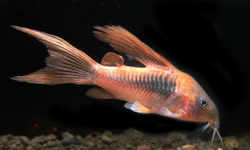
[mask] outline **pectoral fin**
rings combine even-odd
[[[146,107],[142,105],[137,101],[133,103],[129,102],[124,105],[125,108],[130,109],[135,112],[140,113],[145,113],[143,114],[150,113],[150,110]]]
[[[98,99],[115,99],[117,98],[105,90],[101,88],[92,88],[88,90],[86,94],[87,96]]]
[[[174,118],[178,118],[182,116],[182,114],[178,113],[173,113],[166,107],[161,107],[159,110],[159,114],[161,114],[161,115],[170,117]]]

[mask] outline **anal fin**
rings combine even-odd
[[[151,112],[150,111],[147,107],[146,107],[141,104],[137,101],[133,103],[129,102],[124,105],[125,108],[130,109],[135,112],[140,113],[146,114]]]
[[[117,98],[105,90],[101,88],[95,88],[97,87],[93,88],[92,88],[87,91],[86,95],[93,98],[100,99],[115,99]]]

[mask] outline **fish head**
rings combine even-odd
[[[183,106],[184,112],[186,112],[183,119],[188,121],[203,122],[208,122],[212,128],[216,128],[216,130],[219,126],[219,117],[217,107],[208,95],[195,79],[191,76],[185,73],[181,72],[179,72],[178,77],[181,77],[182,80],[178,80],[177,85],[181,85],[179,90],[178,91],[178,92],[183,94],[184,96],[183,101],[182,101],[184,105]]]
[[[191,108],[192,114],[192,116],[195,117],[194,119],[199,122],[208,122],[212,128],[218,129],[219,125],[219,117],[217,108],[213,101],[206,95],[201,95],[196,98],[192,109]]]
[[[213,134],[211,143],[211,147],[212,145],[216,132],[219,137],[222,144],[223,146],[223,141],[218,130],[219,126],[219,116],[217,108],[213,101],[211,99],[203,89],[198,83],[198,82],[189,75],[184,73],[180,75],[186,80],[182,80],[181,84],[183,85],[182,89],[180,90],[183,94],[185,98],[184,97],[183,104],[184,112],[185,112],[182,119],[185,120],[190,121],[208,123],[202,128],[202,132],[208,128],[209,127],[213,129]]]
[[[218,129],[219,125],[219,116],[217,108],[213,101],[211,99],[199,84],[198,84],[195,80],[192,92],[193,94],[187,100],[186,105],[187,103],[186,109],[187,107],[188,118],[193,121],[198,122],[208,122],[211,128],[216,129]]]
[[[210,98],[206,93],[200,86],[197,82],[196,89],[197,89],[195,98],[193,102],[190,106],[189,114],[193,119],[193,121],[200,122],[207,122],[207,124],[202,128],[202,132],[208,128],[209,127],[213,129],[213,134],[211,143],[210,147],[212,147],[212,146],[216,132],[223,146],[223,141],[218,130],[219,126],[219,116],[217,108],[213,101]]]

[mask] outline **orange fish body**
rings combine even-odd
[[[97,76],[93,81],[94,84],[99,86],[106,90],[106,94],[106,98],[114,98],[130,102],[125,105],[125,107],[139,113],[155,113],[161,115],[183,120],[190,121],[197,121],[198,117],[197,113],[193,113],[191,108],[196,99],[196,91],[192,89],[202,90],[201,88],[192,77],[176,69],[171,71],[161,70],[162,69],[146,68],[130,67],[122,65],[118,67],[105,67],[105,70],[102,66],[96,70]],[[98,93],[101,89],[93,88],[86,94],[92,97],[99,98],[105,97],[104,95]],[[200,119],[199,122],[206,122],[207,120]],[[195,85],[194,88],[190,86]],[[197,115],[194,118],[193,115]]]
[[[32,35],[48,47],[48,51],[50,55],[45,61],[47,65],[45,68],[24,76],[18,76],[11,78],[18,81],[41,84],[47,84],[51,85],[68,83],[93,85],[100,86],[90,89],[87,93],[88,96],[101,99],[118,99],[126,101],[125,107],[139,113],[153,113],[182,120],[200,122],[208,122],[203,131],[209,126],[214,129],[212,143],[216,132],[221,139],[218,131],[219,123],[219,118],[217,109],[213,102],[197,82],[189,75],[178,70],[164,58],[158,54],[128,31],[119,26],[94,27],[98,30],[93,32],[99,40],[110,44],[116,51],[125,53],[144,65],[146,67],[134,67],[125,65],[122,56],[109,52],[103,58],[101,64],[96,62],[83,52],[77,49],[59,37],[42,32],[21,27],[13,26],[16,29]]]

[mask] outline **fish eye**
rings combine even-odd
[[[199,105],[202,107],[204,107],[208,105],[208,104],[204,99],[200,98],[199,101]]]

